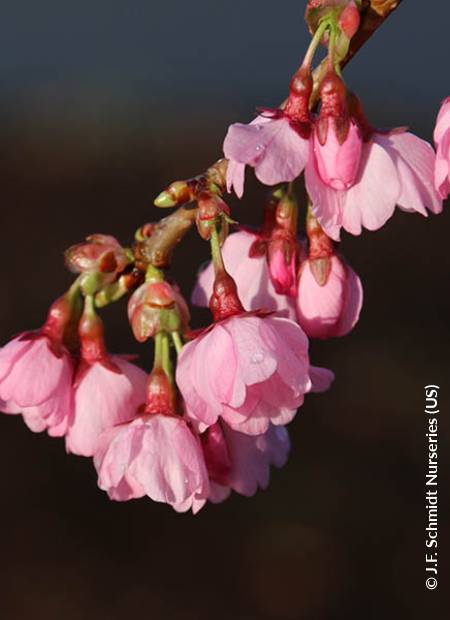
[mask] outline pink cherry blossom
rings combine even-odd
[[[339,240],[341,227],[353,234],[359,235],[363,227],[372,230],[380,229],[393,214],[397,204],[400,209],[409,212],[415,211],[427,216],[427,209],[434,213],[439,213],[442,209],[442,203],[433,186],[433,175],[435,156],[432,147],[426,142],[409,132],[391,132],[390,134],[374,133],[370,139],[363,144],[360,167],[354,184],[348,190],[336,190],[325,183],[319,173],[314,157],[309,158],[305,171],[306,188],[312,201],[313,213],[327,234],[335,240]]]
[[[207,429],[201,436],[201,440],[210,482],[209,500],[214,503],[220,502],[227,498],[232,490],[244,496],[253,496],[259,488],[265,489],[268,485],[270,476],[270,466],[282,467],[286,463],[290,449],[289,435],[285,427],[270,425],[267,431],[261,435],[252,436],[235,431],[223,422],[218,422]]]
[[[244,307],[248,310],[261,310],[274,311],[277,315],[287,317],[295,320],[295,303],[292,298],[276,292],[272,283],[265,255],[249,257],[249,252],[254,242],[258,239],[258,235],[242,230],[228,236],[222,249],[223,258],[228,272],[233,278],[237,284],[239,296]],[[192,303],[198,306],[207,307],[213,288],[214,270],[211,262],[207,267],[200,272],[192,296]]]
[[[184,347],[178,359],[176,379],[186,405],[187,415],[197,422],[200,431],[222,419],[233,429],[247,434],[256,435],[266,432],[270,423],[283,426],[292,420],[298,407],[303,403],[304,396],[312,387],[308,351],[308,340],[301,328],[289,319],[272,316],[261,317],[250,314],[233,316],[216,324]]]
[[[444,100],[442,104],[438,115],[434,132],[434,141],[436,146],[437,152],[434,174],[436,189],[442,199],[446,199],[450,192],[450,97]]]
[[[6,413],[23,413],[24,420],[32,431],[39,432],[47,429],[50,435],[60,436],[65,433],[73,412],[73,390],[72,386],[74,366],[70,353],[62,346],[56,348],[49,336],[36,332],[30,332],[17,337],[0,350],[0,397]]]
[[[181,417],[158,414],[138,415],[131,423],[117,426],[105,432],[101,437],[94,455],[94,463],[98,473],[98,483],[100,488],[106,491],[111,499],[121,501],[147,496],[156,501],[170,504],[176,511],[183,512],[192,508],[195,513],[203,504],[209,492],[209,482],[203,455],[198,438],[192,433],[187,424]]]
[[[130,420],[134,418],[140,405],[145,403],[147,375],[143,370],[119,356],[108,357],[108,363],[96,361],[81,368],[75,383],[74,414],[66,436],[66,447],[69,452],[84,456],[92,456],[97,446],[98,437],[106,430],[113,426]]]
[[[360,280],[353,270],[337,256],[332,256],[330,260],[331,264],[331,269],[326,283],[322,286],[318,284],[311,270],[310,261],[306,260],[302,265],[299,278],[297,302],[297,317],[299,323],[309,337],[316,338],[326,338],[342,336],[348,333],[358,321],[363,299],[363,292]]]
[[[224,153],[229,162],[227,173],[227,184],[229,192],[233,186],[238,196],[243,197],[244,171],[246,165],[254,166],[256,177],[263,183],[270,186],[278,183],[292,181],[298,177],[305,167],[309,152],[308,139],[303,137],[294,121],[284,114],[278,114],[272,117],[258,116],[249,124],[236,123],[229,127],[224,143]]]
[[[323,141],[319,138],[320,132],[314,131],[314,151],[318,172],[324,183],[336,190],[345,190],[352,186],[354,182],[358,172],[361,157],[362,145],[362,137],[361,132],[356,122],[350,121],[347,135],[344,141],[340,143],[335,125],[335,119],[331,118],[321,119],[319,123],[326,123],[326,137]]]

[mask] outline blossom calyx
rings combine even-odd
[[[149,414],[176,415],[176,397],[175,390],[165,371],[161,368],[154,368],[148,377],[146,402],[143,408],[143,414]]]
[[[313,79],[310,67],[301,67],[293,77],[290,84],[290,93],[285,107],[284,112],[291,120],[303,123],[309,123],[310,118],[309,107],[310,98],[313,90]]]
[[[217,322],[241,313],[245,311],[239,298],[236,284],[233,278],[224,270],[219,270],[215,277],[212,294],[209,303],[209,307],[213,315],[214,321]]]

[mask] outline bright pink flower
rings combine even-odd
[[[336,190],[345,190],[352,186],[358,173],[362,148],[362,137],[360,129],[354,121],[349,121],[348,133],[342,143],[339,139],[334,119],[330,117],[319,121],[323,127],[325,121],[327,126],[322,137],[320,130],[314,132],[314,152],[319,174],[324,183]]]
[[[194,340],[185,345],[178,359],[176,379],[186,405],[187,415],[197,422],[200,431],[217,422],[220,416],[233,430],[253,435],[261,434],[268,430],[270,422],[276,425],[284,425],[292,420],[298,407],[303,403],[305,393],[312,389],[308,351],[308,340],[300,327],[288,319],[271,316],[261,317],[249,314],[239,314],[219,322]]]
[[[330,257],[331,269],[326,283],[322,286],[318,284],[311,270],[310,260],[303,261],[299,278],[297,302],[297,317],[299,323],[309,337],[316,338],[326,338],[342,336],[348,333],[358,321],[363,299],[363,292],[361,283],[359,278],[352,269],[336,256]]]
[[[73,412],[73,390],[72,385],[74,366],[70,353],[62,346],[56,346],[49,336],[38,332],[29,332],[14,339],[0,350],[0,399],[4,402],[6,413],[22,412],[26,423],[32,430],[37,432],[47,429],[51,435],[58,436],[63,435]]]
[[[94,458],[94,463],[98,473],[98,483],[100,488],[106,491],[111,499],[122,501],[142,497],[146,495],[155,501],[168,503],[176,510],[182,512],[192,508],[195,513],[201,506],[209,491],[209,482],[203,455],[198,438],[192,433],[187,424],[181,417],[158,414],[140,415],[130,423],[114,427],[101,436]]]
[[[237,123],[230,126],[224,142],[224,153],[229,162],[227,173],[227,184],[229,192],[233,186],[239,198],[243,195],[244,174],[245,164],[254,167],[256,176],[263,184],[270,185],[292,181],[300,175],[306,164],[309,152],[309,140],[302,136],[297,125],[286,115],[281,113],[271,117],[259,116],[248,125]]]
[[[259,487],[263,489],[267,488],[270,476],[270,466],[282,467],[286,463],[290,449],[289,435],[285,427],[281,426],[274,427],[271,424],[265,434],[253,436],[241,433],[232,429],[223,422],[219,422],[208,428],[200,437],[210,481],[210,491],[208,499],[214,503],[221,502],[229,496],[231,490],[245,496],[251,496],[255,494]]]
[[[272,283],[265,255],[249,257],[249,253],[252,246],[258,239],[258,235],[242,230],[228,236],[222,249],[223,256],[227,271],[233,278],[237,284],[239,296],[244,307],[248,310],[261,310],[274,311],[280,316],[284,316],[295,320],[295,303],[290,297],[276,293]],[[198,306],[207,307],[213,288],[214,270],[211,262],[204,270],[199,273],[197,282],[192,295],[192,303]]]
[[[92,456],[96,448],[99,436],[106,430],[115,425],[126,422],[134,418],[140,405],[145,403],[147,376],[143,370],[119,356],[111,356],[105,361],[96,361],[80,368],[79,374],[75,381],[74,415],[66,436],[66,447],[69,452],[84,456]]]
[[[450,97],[444,100],[442,104],[438,115],[434,132],[434,139],[437,151],[435,167],[435,187],[442,199],[446,199],[450,192]]]
[[[442,203],[433,186],[433,175],[435,156],[432,147],[426,142],[410,133],[404,132],[391,132],[390,134],[374,133],[370,139],[363,144],[360,168],[354,184],[346,191],[334,189],[325,183],[319,173],[313,156],[309,158],[305,173],[306,188],[313,204],[313,213],[327,234],[335,240],[339,240],[341,227],[353,234],[359,235],[363,227],[372,230],[379,229],[392,215],[397,204],[402,210],[410,212],[415,211],[427,216],[426,209],[438,214],[442,209]]]

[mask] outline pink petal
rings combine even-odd
[[[312,204],[312,213],[317,219],[327,235],[336,241],[340,241],[340,229],[342,225],[342,218],[343,202],[345,193],[334,189],[325,184],[322,180],[316,168],[316,164],[313,156],[310,156],[305,169],[305,180],[306,188]]]
[[[407,211],[416,211],[426,216],[426,208],[435,213],[442,212],[442,202],[436,192],[433,182],[435,155],[433,148],[427,142],[408,132],[386,135],[379,134],[374,136],[374,140],[386,149],[396,165],[402,189],[401,193],[397,201],[398,206]]]
[[[434,133],[434,140],[437,145],[443,138],[446,132],[450,127],[450,96],[442,102],[437,118]]]
[[[228,162],[226,177],[227,190],[230,194],[234,188],[234,190],[238,198],[241,199],[244,193],[245,173],[245,164],[236,161],[231,159]]]
[[[358,322],[363,302],[363,290],[361,280],[349,265],[346,265],[347,277],[344,306],[337,327],[337,336],[343,336],[349,333],[357,322]]]
[[[309,374],[311,381],[311,387],[310,391],[313,393],[321,393],[326,391],[330,388],[335,376],[331,370],[324,368],[312,366],[311,365]]]
[[[355,235],[359,235],[363,226],[369,230],[376,230],[382,227],[392,215],[401,192],[401,187],[398,177],[396,168],[390,156],[383,147],[376,142],[364,143],[359,177],[355,185],[346,192],[344,203],[343,218],[343,227],[349,232]]]

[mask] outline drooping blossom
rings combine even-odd
[[[260,435],[252,436],[235,431],[223,422],[217,422],[206,430],[200,437],[210,482],[209,501],[216,503],[220,502],[227,498],[232,490],[244,496],[253,496],[259,488],[264,489],[268,486],[270,475],[270,466],[282,467],[286,463],[290,449],[290,442],[288,433],[285,427],[270,425],[267,431]]]
[[[434,140],[437,151],[434,174],[435,187],[442,199],[446,199],[450,192],[450,98],[446,98],[443,102],[439,111],[434,132]]]
[[[337,190],[328,185],[320,175],[314,157],[310,158],[305,170],[306,187],[312,202],[312,211],[327,234],[335,240],[339,240],[341,227],[355,235],[359,235],[363,227],[372,230],[380,229],[393,214],[396,206],[407,212],[419,212],[426,217],[427,209],[434,213],[439,213],[442,209],[442,203],[433,186],[433,176],[435,156],[432,147],[426,142],[411,133],[403,131],[388,133],[374,133],[368,141],[363,144],[360,167],[354,184],[346,190]]]
[[[99,436],[107,429],[115,425],[126,422],[134,418],[140,405],[145,401],[147,376],[145,372],[136,365],[117,355],[113,355],[104,360],[99,360],[80,367],[79,374],[75,381],[74,406],[74,414],[66,435],[66,447],[69,452],[83,456],[92,456],[96,448]]]
[[[102,322],[95,312],[91,298],[86,298],[84,312],[78,328],[80,340],[80,361],[74,383],[74,413],[66,435],[66,447],[69,452],[84,456],[92,456],[96,448],[99,436],[110,427],[130,420],[134,418],[140,405],[145,401],[146,393],[147,376],[145,372],[121,356],[109,355],[105,347]]]
[[[278,316],[284,316],[295,320],[295,303],[292,297],[277,293],[272,283],[266,258],[263,254],[250,255],[251,248],[258,240],[258,236],[246,230],[241,230],[228,236],[222,248],[222,254],[229,273],[235,280],[242,303],[246,310],[263,310],[276,312]],[[213,289],[214,277],[214,269],[211,262],[199,274],[192,296],[192,303],[198,306],[207,307]]]
[[[330,258],[330,271],[324,283],[319,284],[311,269],[312,265],[309,259],[302,263],[299,275],[297,302],[297,320],[308,336],[312,338],[328,338],[346,335],[351,330],[358,320],[362,305],[363,297],[363,291],[360,279],[353,270],[338,257],[335,255]]]
[[[312,389],[308,351],[308,341],[302,329],[291,320],[271,315],[263,317],[246,313],[235,315],[217,323],[194,340],[185,345],[178,359],[176,380],[186,404],[187,415],[198,423],[200,431],[222,419],[234,430],[253,435],[261,434],[267,431],[269,424],[284,425],[292,420],[298,407],[303,403],[304,395]]]
[[[22,413],[24,420],[32,431],[37,432],[47,430],[51,436],[61,436],[66,432],[67,426],[73,414],[73,386],[74,362],[71,355],[63,343],[65,329],[70,318],[70,309],[67,299],[63,297],[52,305],[45,325],[38,331],[25,333],[15,338],[0,350],[0,401],[1,409],[8,413]]]
[[[306,164],[309,154],[309,135],[310,131],[308,102],[312,89],[312,79],[309,69],[300,69],[291,82],[290,93],[285,109],[265,111],[248,124],[237,123],[230,126],[223,145],[225,157],[229,160],[227,172],[227,186],[229,192],[233,187],[239,198],[243,196],[245,165],[254,167],[256,177],[263,183],[270,186],[280,183],[293,181],[300,175]]]
[[[153,386],[149,388],[150,399],[145,410],[129,423],[119,425],[106,431],[101,437],[94,456],[94,463],[98,473],[98,483],[100,488],[106,491],[111,499],[122,501],[147,496],[155,501],[169,503],[176,511],[183,512],[191,508],[195,512],[200,509],[209,493],[209,481],[203,454],[199,440],[182,417],[173,413],[173,400],[164,384],[160,373],[151,373],[150,382]],[[163,404],[168,395],[170,403]]]

